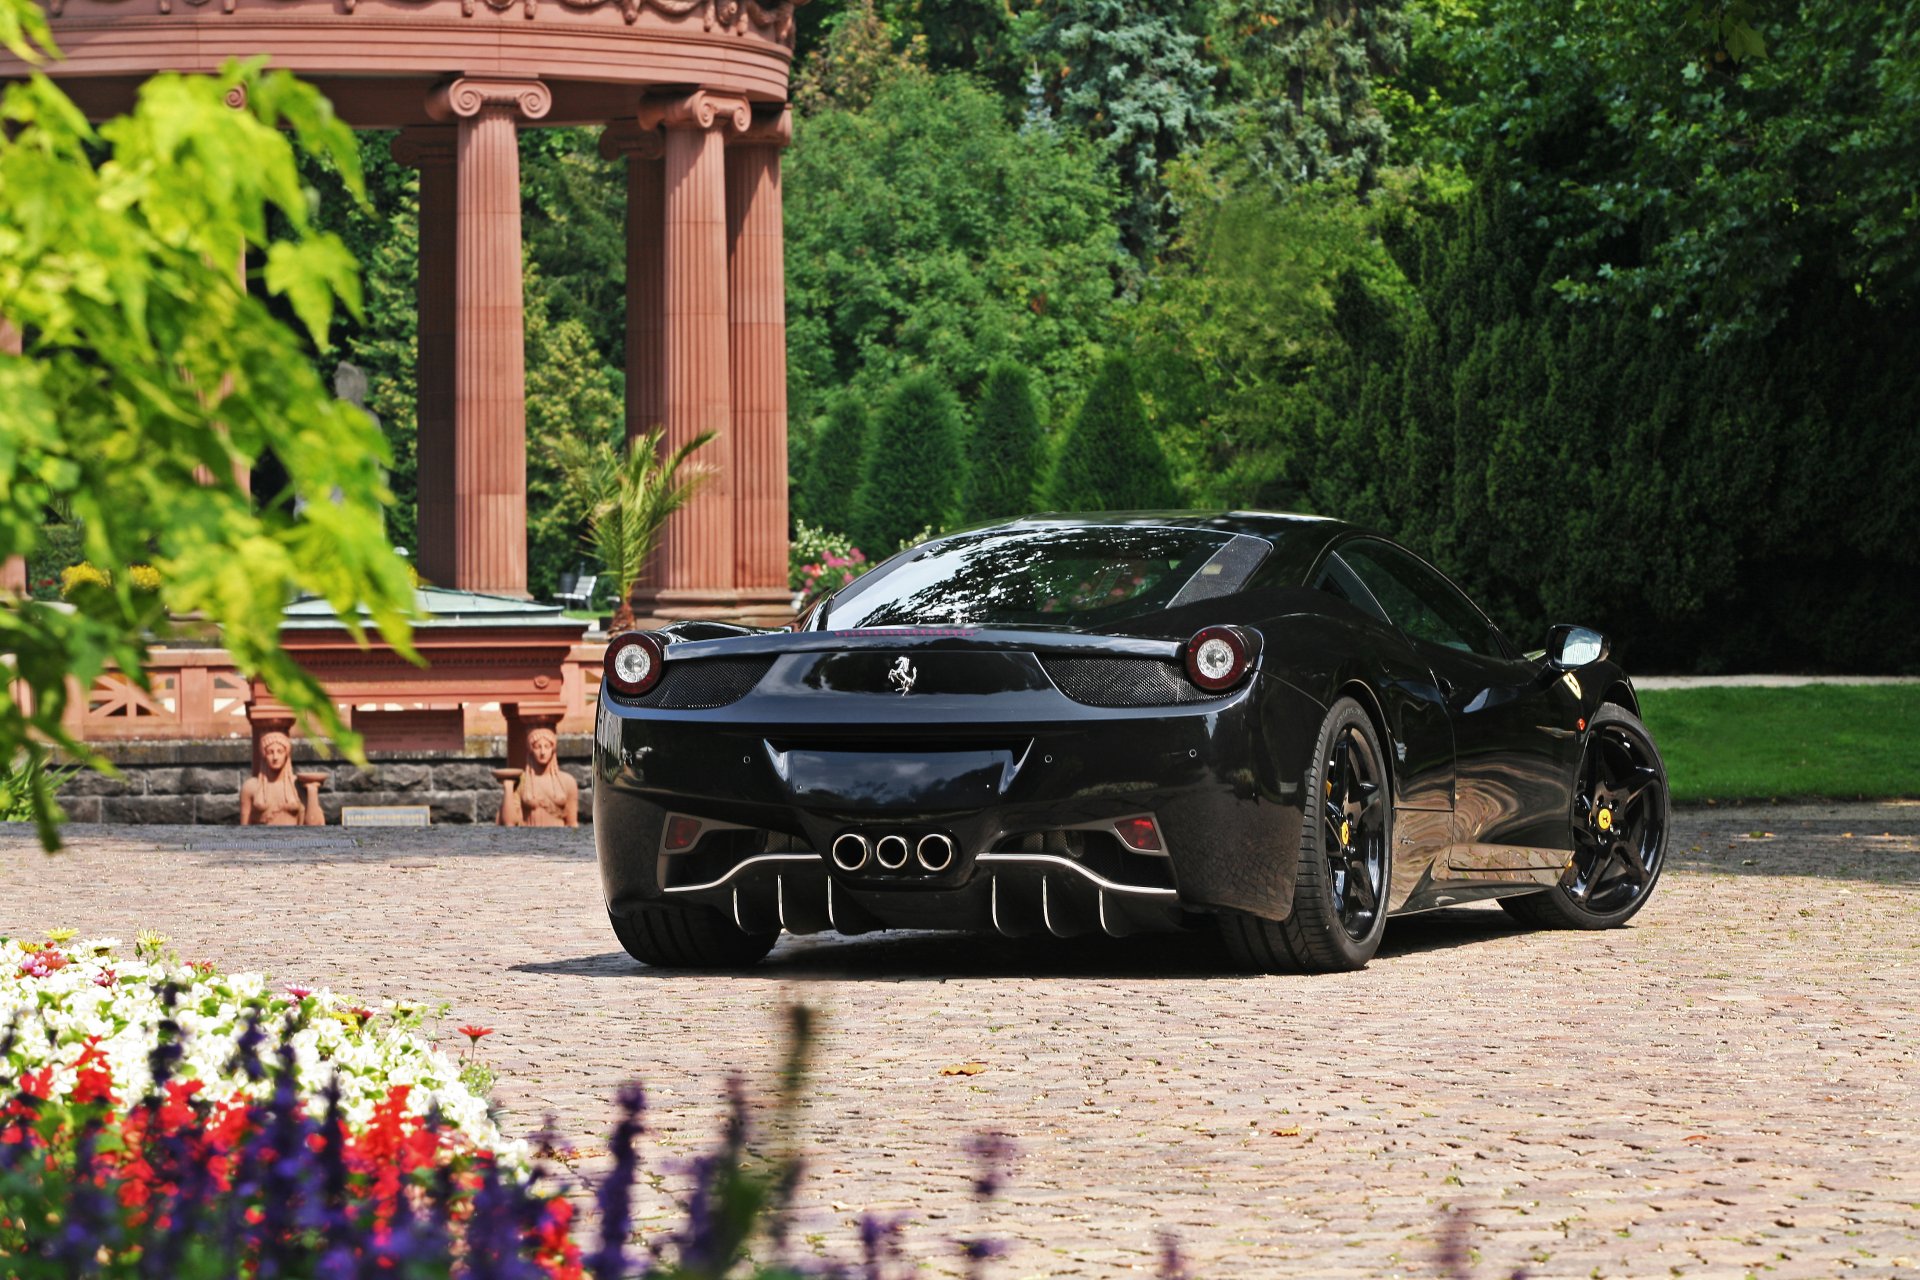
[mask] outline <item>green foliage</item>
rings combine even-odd
[[[896,48],[896,29],[870,0],[860,0],[827,18],[823,26],[821,44],[795,71],[791,97],[798,111],[808,114],[828,110],[865,111],[882,91],[899,77],[921,66],[911,46],[905,52]]]
[[[1829,286],[1772,336],[1700,350],[1685,329],[1639,315],[1572,312],[1551,286],[1575,260],[1532,225],[1525,205],[1503,186],[1485,185],[1457,211],[1433,210],[1395,245],[1418,303],[1410,308],[1353,279],[1337,295],[1335,320],[1347,353],[1314,380],[1312,429],[1296,436],[1286,479],[1307,506],[1395,532],[1448,568],[1524,643],[1553,621],[1583,620],[1615,634],[1621,656],[1637,669],[1920,670],[1920,601],[1900,585],[1920,573],[1920,545],[1907,533],[1920,518],[1920,437],[1911,430],[1911,368],[1920,367],[1920,328],[1911,312],[1889,319],[1851,291]]]
[[[337,349],[315,363],[325,377],[341,355],[367,375],[366,409],[376,417],[392,451],[387,478],[395,498],[387,513],[387,530],[394,545],[417,552],[416,360],[417,172],[395,162],[390,153],[393,130],[356,134],[359,168],[364,177],[364,198],[357,198],[340,167],[325,152],[304,152],[300,157],[302,180],[315,192],[315,224],[336,232],[362,266],[364,305],[358,313],[342,316],[334,334]],[[270,462],[260,477],[270,482],[278,476]]]
[[[1034,36],[1031,47],[1038,65],[1043,99],[1060,122],[1102,143],[1112,155],[1128,198],[1120,219],[1128,247],[1144,259],[1159,245],[1165,202],[1159,168],[1218,128],[1223,122],[1213,99],[1218,67],[1203,54],[1202,43],[1203,6],[1190,0],[1058,0],[1048,6],[1051,21]]]
[[[1341,180],[1363,195],[1373,186],[1389,141],[1388,123],[1376,100],[1377,86],[1405,63],[1408,25],[1400,0],[1358,4],[1357,0],[1224,0],[1213,9],[1214,45],[1228,57],[1236,160],[1250,181],[1280,187]]]
[[[1176,505],[1177,499],[1161,447],[1148,426],[1130,361],[1122,355],[1108,356],[1082,407],[1065,434],[1047,489],[1047,507],[1060,511],[1085,511],[1162,509]]]
[[[930,69],[972,72],[987,81],[1004,99],[1015,100],[1021,92],[1028,72],[1024,33],[1040,15],[1037,6],[1022,4],[1018,13],[1008,0],[912,0],[910,7],[913,20],[923,34],[927,61]]]
[[[78,766],[49,768],[42,754],[23,752],[10,765],[0,768],[0,822],[13,823],[31,822],[37,819],[37,796],[53,796],[71,776],[79,771]]]
[[[1453,130],[1460,156],[1487,156],[1493,173],[1514,186],[1550,234],[1582,251],[1553,282],[1571,298],[1683,321],[1708,346],[1782,323],[1815,283],[1835,278],[1867,299],[1892,307],[1911,305],[1920,294],[1920,208],[1913,195],[1913,139],[1920,136],[1920,28],[1908,6],[1808,0],[1759,12],[1753,4],[1594,5],[1578,0],[1491,0],[1479,21],[1449,30],[1445,53],[1464,75]]]
[[[37,556],[48,508],[63,508],[82,525],[87,558],[102,566],[152,562],[163,574],[158,593],[136,592],[124,575],[68,612],[31,600],[0,612],[0,640],[31,700],[0,688],[0,760],[58,745],[82,759],[93,758],[61,728],[70,677],[83,688],[110,662],[131,673],[144,670],[147,634],[171,612],[200,611],[217,623],[239,669],[262,677],[294,710],[351,749],[357,743],[318,684],[279,648],[281,609],[299,591],[323,598],[357,631],[363,615],[405,651],[412,585],[383,532],[385,441],[363,412],[334,400],[312,370],[307,343],[324,349],[336,306],[359,306],[358,271],[341,239],[316,228],[295,160],[296,148],[327,153],[356,189],[359,169],[351,135],[318,92],[255,64],[208,77],[158,76],[144,84],[133,112],[94,130],[48,78],[11,83],[0,100],[0,298],[27,338],[24,358],[0,357],[0,555]],[[0,0],[0,31],[17,57],[51,48],[40,10],[19,0]],[[232,478],[272,449],[287,484],[251,503]],[[243,244],[261,265],[257,285],[296,319],[298,333],[237,285],[233,266]],[[33,803],[44,841],[54,843],[51,798],[37,792]],[[247,109],[228,108],[224,95],[244,85]]]
[[[527,280],[528,306],[541,305],[556,328],[572,325],[584,330],[599,367],[597,381],[612,381],[617,399],[619,391],[617,371],[623,367],[626,317],[625,161],[600,157],[597,128],[521,129],[520,134],[524,237],[530,269]],[[530,371],[541,364],[529,341],[528,363]]]
[[[686,504],[715,473],[706,464],[688,463],[691,455],[711,441],[716,433],[704,432],[674,450],[662,452],[663,432],[657,429],[636,436],[624,450],[610,439],[591,439],[581,434],[564,434],[549,439],[545,445],[559,479],[559,506],[585,520],[587,543],[613,581],[617,594],[615,629],[623,629],[632,622],[628,599],[670,516]]]
[[[948,518],[958,495],[958,478],[961,470],[960,407],[953,393],[934,372],[920,372],[904,377],[884,404],[874,424],[866,469],[855,499],[851,532],[857,542],[877,559],[891,553],[927,528]]]
[[[1170,257],[1152,277],[1131,317],[1140,377],[1166,448],[1178,460],[1181,490],[1201,505],[1288,506],[1299,500],[1286,479],[1296,450],[1311,435],[1320,407],[1312,394],[1330,362],[1345,362],[1347,346],[1334,321],[1341,280],[1365,281],[1382,310],[1372,319],[1388,337],[1404,320],[1393,313],[1405,304],[1407,291],[1379,236],[1385,210],[1360,204],[1346,185],[1281,189],[1259,184],[1236,191],[1206,161],[1175,167],[1172,187],[1188,211]]]
[[[804,481],[799,497],[800,518],[829,529],[844,529],[851,525],[854,498],[864,471],[871,429],[864,401],[852,393],[842,393],[834,398],[808,452]]]
[[[528,587],[536,597],[549,597],[558,589],[560,576],[578,561],[590,506],[566,501],[567,482],[555,459],[598,448],[610,456],[624,441],[624,405],[617,377],[587,326],[577,319],[552,320],[549,310],[550,294],[538,269],[528,269],[525,310],[527,469]]]
[[[1000,362],[990,368],[967,446],[967,479],[962,502],[963,518],[966,522],[1016,516],[1030,510],[1042,453],[1042,431],[1038,408],[1026,370],[1014,362]]]
[[[1111,323],[1114,271],[1121,261],[1113,226],[1114,190],[1091,150],[1064,133],[1010,125],[996,100],[968,76],[912,73],[888,82],[867,111],[827,110],[799,119],[786,167],[790,404],[795,421],[810,423],[843,388],[872,402],[909,369],[926,368],[971,401],[992,361],[1011,357],[1034,371],[1044,402],[1076,399],[1090,368],[1094,344]]]
[[[29,593],[36,599],[45,600],[58,598],[65,570],[85,561],[84,530],[78,525],[69,521],[53,520],[42,527],[34,552],[28,560],[28,577]]]

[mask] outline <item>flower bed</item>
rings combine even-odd
[[[268,1037],[260,1051],[271,1057],[283,1042],[292,1049],[295,1086],[317,1116],[326,1082],[337,1081],[343,1115],[351,1126],[365,1126],[398,1086],[406,1089],[405,1112],[419,1119],[436,1110],[450,1138],[520,1168],[527,1164],[526,1144],[503,1139],[482,1099],[462,1084],[460,1068],[419,1035],[419,1009],[389,1001],[376,1010],[346,1001],[325,989],[273,985],[258,973],[223,974],[207,962],[176,963],[160,956],[165,939],[151,940],[126,957],[118,940],[0,941],[0,1028],[18,1016],[14,1048],[0,1060],[0,1075],[17,1079],[29,1072],[49,1069],[52,1098],[67,1098],[78,1083],[83,1055],[94,1072],[105,1072],[119,1102],[140,1098],[152,1084],[152,1059],[163,1020],[175,1024],[182,1054],[170,1073],[178,1082],[196,1082],[196,1095],[215,1105],[243,1097],[263,1101],[271,1096],[271,1082],[248,1079],[237,1058],[237,1042],[253,1018]]]
[[[504,1139],[457,1065],[420,1037],[420,1010],[389,1004],[376,1012],[321,990],[272,987],[260,974],[221,974],[212,964],[180,963],[161,954],[166,940],[143,936],[130,957],[113,938],[81,942],[58,930],[43,944],[0,939],[0,1273],[10,1276],[445,1275],[578,1277],[578,1251],[568,1240],[571,1206],[534,1191],[526,1144]]]

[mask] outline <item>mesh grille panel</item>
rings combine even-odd
[[[635,702],[665,709],[703,709],[721,706],[737,701],[753,689],[770,668],[773,657],[711,658],[666,662],[659,686]]]
[[[1047,658],[1042,661],[1048,675],[1066,696],[1084,704],[1109,707],[1136,707],[1174,705],[1206,701],[1223,695],[1204,692],[1189,681],[1181,664],[1141,658]]]

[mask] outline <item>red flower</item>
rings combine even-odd
[[[285,992],[296,1001],[303,1001],[313,993],[311,988],[297,985],[290,985],[285,988]]]
[[[117,980],[117,975],[115,970],[111,968],[103,968],[93,979],[93,984],[108,989],[114,986]]]
[[[88,1037],[81,1054],[74,1064],[76,1079],[71,1099],[77,1103],[103,1102],[111,1106],[114,1101],[111,1076],[105,1065],[106,1055],[98,1048],[99,1036]]]
[[[199,1080],[169,1080],[165,1086],[165,1096],[160,1109],[160,1122],[168,1131],[176,1131],[186,1126],[196,1118],[190,1103],[191,1098],[204,1088],[204,1082]]]
[[[493,1033],[495,1029],[469,1024],[456,1028],[459,1033],[468,1037],[472,1046],[477,1046],[478,1040]]]

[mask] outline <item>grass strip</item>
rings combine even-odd
[[[1643,716],[1667,764],[1674,801],[1689,802],[1803,798],[1878,799],[1920,797],[1920,685],[1812,685],[1777,688],[1715,687],[1640,692]]]

